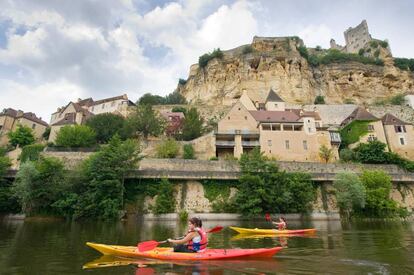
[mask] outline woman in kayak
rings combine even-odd
[[[277,225],[279,231],[280,230],[286,230],[287,226],[286,219],[283,217],[279,217],[279,222],[271,222],[276,225]]]
[[[202,228],[202,222],[199,218],[193,217],[188,222],[188,230],[186,235],[184,238],[176,240],[172,239],[168,239],[168,242],[174,244],[174,252],[186,252],[190,253],[195,252],[201,252],[205,250],[207,246],[208,238],[207,240],[207,235]]]

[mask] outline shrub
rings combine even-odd
[[[400,58],[394,58],[394,62],[395,66],[403,70],[405,70],[414,71],[414,59]]]
[[[186,114],[187,110],[185,107],[176,106],[172,108],[171,112],[180,112],[184,113],[184,115]]]
[[[377,58],[378,58],[380,54],[380,50],[378,48],[374,53],[374,57]]]
[[[51,129],[51,127],[47,127],[42,135],[42,136],[44,140],[48,140],[50,135]]]
[[[360,208],[364,208],[365,204],[365,199],[366,191],[359,177],[355,173],[345,172],[341,172],[336,175],[333,186],[335,188],[338,207],[339,207],[342,213],[349,217],[354,209]]]
[[[152,210],[155,215],[170,213],[175,212],[175,205],[176,203],[174,199],[174,190],[173,186],[167,179],[163,178],[160,183],[158,187],[159,189],[158,194],[155,200],[155,204],[153,205]]]
[[[353,150],[346,148],[340,150],[340,159],[345,162],[351,162],[355,160],[355,154]]]
[[[358,51],[358,55],[363,56],[365,52],[366,51],[362,48]]]
[[[145,139],[150,135],[157,136],[161,135],[164,131],[166,124],[165,119],[158,114],[154,112],[151,105],[138,105],[128,118],[125,124],[125,128],[123,131],[123,135],[127,137],[132,137],[139,133],[143,135]]]
[[[42,152],[45,146],[41,144],[34,144],[30,145],[27,145],[22,148],[22,150],[21,154],[19,158],[21,163],[22,163],[28,160],[31,161],[35,161],[39,159],[40,152]]]
[[[223,58],[223,52],[219,49],[221,48],[216,48],[218,49],[214,49],[212,53],[208,53],[204,54],[203,55],[199,57],[199,66],[200,68],[204,68],[208,63],[211,60],[215,58],[219,58],[219,59]]]
[[[322,50],[321,46],[317,45],[315,49],[317,51],[322,51]]]
[[[389,45],[387,41],[380,41],[379,44],[382,48],[387,48],[388,46]]]
[[[169,138],[160,143],[156,148],[157,156],[159,158],[174,158],[178,155],[179,149],[179,145],[175,139]]]
[[[218,157],[214,156],[215,157],[212,157],[208,160],[213,161],[218,161]]]
[[[248,46],[243,47],[242,54],[248,54],[253,52],[253,47],[250,45],[246,45]]]
[[[393,105],[404,105],[406,101],[404,97],[404,94],[400,94],[396,95],[391,98],[390,99],[390,103]]]
[[[189,215],[187,211],[183,210],[182,209],[179,213],[179,218],[182,223],[183,221],[183,223],[188,221],[188,219]]]
[[[304,46],[300,46],[297,48],[300,54],[303,58],[308,59],[309,55],[307,48]]]
[[[370,46],[373,48],[377,48],[378,46],[378,42],[374,40],[370,41]]]
[[[187,141],[190,140],[197,138],[201,136],[203,131],[203,120],[200,116],[196,108],[190,108],[186,113],[185,118],[183,122],[182,133],[182,139]]]
[[[192,145],[193,144],[187,144],[183,145],[183,158],[186,159],[194,159],[195,157],[194,153],[194,149]]]
[[[153,105],[157,105],[164,104],[166,99],[158,95],[153,95],[150,93],[146,93],[138,99],[137,104],[138,105],[148,105],[152,106]]]
[[[314,99],[314,104],[325,104],[324,96],[320,95],[316,96],[315,101]]]
[[[180,86],[181,85],[185,85],[187,82],[187,80],[180,78],[178,82]]]
[[[362,143],[360,144],[354,149],[356,157],[357,160],[363,163],[382,164],[388,163],[388,157],[386,151],[385,153],[386,144],[383,143],[379,141],[371,141],[367,143]]]
[[[89,127],[85,125],[68,125],[61,128],[57,134],[55,142],[57,146],[64,147],[90,147],[96,144],[96,135],[94,131]]]
[[[31,128],[19,124],[16,129],[15,131],[10,131],[8,134],[9,142],[12,146],[16,147],[18,145],[21,147],[32,144],[35,140],[33,132]]]
[[[103,114],[99,114],[92,117],[87,120],[86,125],[90,127],[96,134],[96,139],[98,143],[106,143],[116,134],[120,134],[124,126],[125,120],[122,116],[110,113],[105,113]]]

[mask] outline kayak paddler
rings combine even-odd
[[[188,230],[186,235],[181,239],[168,239],[168,242],[174,244],[174,252],[184,252],[188,253],[199,252],[203,252],[207,247],[208,240],[206,232],[202,228],[202,221],[198,218],[194,217],[188,220]]]
[[[274,224],[278,227],[278,230],[286,230],[287,226],[286,219],[283,217],[279,217],[279,222],[271,222]]]

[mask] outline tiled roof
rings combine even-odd
[[[91,106],[94,105],[98,105],[104,103],[113,101],[122,99],[127,100],[128,100],[128,99],[127,95],[119,95],[121,96],[117,96],[113,97],[100,100],[96,101],[94,101],[91,105]]]
[[[37,123],[47,127],[48,125],[49,124],[39,118],[33,113],[32,112],[28,112],[26,113],[22,113],[24,114],[20,117],[22,117],[26,119]]]
[[[379,119],[370,113],[365,109],[361,107],[357,107],[342,123],[342,125],[348,124],[349,123],[355,120],[360,121],[375,121]]]
[[[4,115],[16,118],[17,116],[18,111],[15,110],[11,108],[6,108],[8,109],[4,109],[0,115]]]
[[[300,118],[295,112],[289,111],[250,111],[251,114],[257,122],[297,122]]]
[[[267,97],[265,102],[284,102],[284,101],[277,93],[272,90],[274,89],[270,89],[270,90]]]
[[[320,117],[318,112],[306,111],[304,111],[300,113],[300,116],[303,117],[312,117],[316,120],[321,120],[321,117]]]
[[[387,113],[381,119],[383,124],[386,125],[410,125],[410,123],[406,122],[403,121],[391,114]]]
[[[53,124],[52,125],[52,126],[69,125],[76,124],[76,113],[69,113],[65,114],[64,118],[60,120]]]
[[[22,110],[17,111],[11,108],[6,108],[8,109],[4,109],[2,113],[0,113],[0,116],[3,115],[9,116],[15,118],[15,119],[24,118],[33,122],[46,126],[48,126],[48,124],[44,121],[37,117],[34,113],[30,112],[26,112],[25,114]]]

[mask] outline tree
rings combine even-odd
[[[183,158],[186,159],[193,159],[195,158],[194,153],[194,149],[192,145],[193,144],[187,144],[183,145]]]
[[[142,96],[141,96],[137,102],[137,105],[148,105],[152,106],[153,105],[157,105],[164,104],[165,99],[162,97],[158,95],[152,95],[151,93],[147,93]]]
[[[350,217],[354,209],[364,208],[365,204],[365,199],[366,191],[359,177],[355,173],[345,172],[341,172],[336,175],[333,186],[336,191],[337,204],[343,214],[348,218]]]
[[[174,191],[173,185],[167,180],[169,179],[162,178],[158,188],[158,193],[156,197],[154,206],[152,207],[152,211],[153,211],[155,215],[170,213],[175,212],[175,208]]]
[[[51,129],[51,127],[47,127],[42,135],[42,136],[44,140],[48,140],[50,135]]]
[[[110,113],[106,113],[100,114],[94,116],[87,120],[86,125],[90,127],[96,134],[96,139],[98,143],[107,143],[111,137],[116,134],[120,134],[124,126],[125,120],[122,116],[117,115]]]
[[[127,172],[132,169],[137,168],[137,164],[141,158],[139,155],[139,147],[137,143],[131,140],[127,140],[122,142],[118,135],[114,135],[109,141],[108,145],[103,147],[101,150],[91,156],[84,164],[82,169],[83,173],[83,179],[77,190],[78,198],[74,213],[74,218],[84,218],[89,217],[107,219],[113,219],[118,217],[119,211],[123,208],[124,200],[124,179]]]
[[[55,142],[57,146],[66,147],[90,147],[96,144],[96,134],[93,129],[85,125],[68,125],[61,128],[57,134]]]
[[[129,129],[131,135],[138,133],[142,134],[146,139],[150,135],[157,136],[161,135],[164,131],[166,123],[165,119],[160,116],[154,112],[151,105],[138,105],[133,113],[129,117],[126,124]]]
[[[194,139],[201,136],[203,131],[203,120],[200,116],[196,108],[191,108],[187,111],[183,124],[182,135],[182,139],[187,141],[190,140]]]
[[[390,198],[391,186],[392,188],[391,177],[387,173],[381,170],[365,170],[360,177],[363,184],[366,190],[366,201],[365,208],[361,209],[359,213],[365,216],[372,217],[390,217],[395,216],[399,213],[399,209],[395,201]]]
[[[325,145],[321,145],[319,149],[319,155],[321,159],[325,161],[325,163],[328,163],[329,161],[333,156],[333,152],[332,148],[329,148]]]
[[[174,158],[178,155],[179,149],[179,145],[174,139],[170,138],[169,138],[160,143],[156,148],[158,158]]]
[[[45,147],[45,145],[41,144],[30,144],[32,145],[27,145],[22,148],[22,151],[19,158],[20,162],[22,163],[26,161],[35,161],[39,159],[40,154],[43,150]]]
[[[314,99],[314,104],[325,104],[324,96],[320,95],[316,96],[315,101]]]
[[[386,144],[383,143],[379,141],[375,140],[376,141],[371,141],[367,143],[361,143],[354,149],[356,157],[357,160],[363,163],[382,164],[387,163],[388,161],[387,153],[385,152]]]
[[[34,143],[35,140],[33,132],[29,127],[25,126],[19,124],[16,129],[15,131],[12,131],[8,133],[9,141],[10,144],[15,147],[18,145],[21,147]]]
[[[351,161],[355,160],[355,153],[351,149],[345,148],[340,150],[340,159],[345,162],[353,162]]]
[[[172,104],[170,105],[179,104],[187,104],[187,102],[184,96],[181,95],[178,90],[175,91],[165,96],[164,100],[164,104]]]

